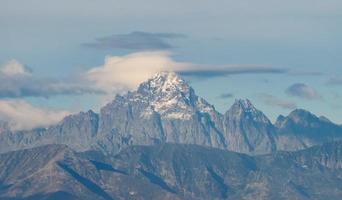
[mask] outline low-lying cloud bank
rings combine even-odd
[[[57,95],[79,95],[87,93],[91,93],[102,94],[103,92],[97,88],[92,87],[87,81],[83,81],[80,79],[76,81],[66,81],[48,78],[39,78],[35,77],[31,69],[15,60],[10,60],[10,61],[1,66],[0,67],[0,126],[4,126],[9,128],[12,130],[25,130],[40,127],[46,127],[50,125],[58,123],[61,119],[70,114],[70,111],[56,110],[39,106],[35,106],[23,99],[27,97],[42,97],[46,98]]]
[[[0,100],[0,121],[7,122],[9,127],[13,130],[25,130],[40,127],[46,127],[50,125],[55,124],[62,120],[65,116],[71,113],[67,111],[60,111],[34,106],[30,104],[23,100]]]
[[[15,60],[12,60],[0,67],[0,98],[11,98],[34,97],[43,97],[47,98],[51,96],[60,95],[78,95],[90,93],[103,93],[101,89],[93,87],[85,81],[79,78],[79,80],[62,80],[47,78],[39,78],[35,77],[31,70],[24,65]]]

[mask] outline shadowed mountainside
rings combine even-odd
[[[251,156],[218,149],[194,145],[170,144],[164,144],[149,146],[131,146],[113,157],[104,156],[101,152],[89,152],[77,153],[63,145],[48,145],[36,148],[11,152],[0,155],[0,199],[55,199],[62,196],[68,199],[292,199],[340,199],[342,192],[342,142],[336,142],[318,146],[295,152],[280,152],[265,156]]]

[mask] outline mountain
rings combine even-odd
[[[67,199],[71,200],[78,199],[189,199],[199,200],[204,199],[291,199],[340,199],[342,192],[342,141],[322,145],[295,152],[280,152],[264,156],[251,156],[223,150],[196,145],[176,144],[163,144],[148,146],[131,146],[123,150],[115,156],[105,156],[100,152],[95,151],[78,153],[63,145],[47,145],[31,149],[22,150],[0,154],[0,199],[24,200],[33,199],[38,200]]]
[[[197,95],[187,82],[182,79],[176,74],[172,72],[162,72],[157,74],[150,79],[140,85],[137,90],[121,96],[117,95],[114,100],[102,108],[99,117],[99,128],[96,143],[96,149],[100,150],[108,154],[112,154],[129,145],[150,145],[168,142],[175,143],[204,145],[239,152],[253,154],[263,154],[272,152],[276,150],[275,138],[275,128],[263,113],[255,108],[249,100],[237,100],[231,108],[223,115],[216,111],[214,107]]]
[[[16,151],[0,155],[0,178],[0,199],[73,199],[90,198],[97,199],[98,196],[86,189],[78,182],[76,176],[72,177],[70,173],[61,168],[59,162],[67,162],[72,163],[74,168],[82,170],[95,171],[95,167],[91,168],[82,160],[78,158],[74,152],[64,145],[49,145],[36,148]],[[73,194],[77,194],[77,197]]]
[[[318,117],[311,113],[305,110],[297,109],[292,112],[286,117],[282,116],[279,116],[275,124],[277,131],[278,138],[277,145],[278,150],[292,150],[303,149],[312,146],[325,143],[331,141],[342,140],[342,127],[333,123],[328,119],[324,117]]]
[[[98,114],[90,111],[68,116],[59,123],[50,127],[31,130],[17,131],[10,131],[5,123],[0,124],[0,153],[16,150],[35,147],[48,144],[64,144],[79,152],[94,150],[100,151],[108,155],[114,155],[130,145],[152,145],[166,143],[195,144],[223,149],[253,155],[268,154],[280,150],[296,150],[331,141],[342,139],[342,128],[323,117],[319,118],[302,110],[296,110],[287,117],[280,116],[274,126],[270,121],[261,111],[255,108],[249,100],[237,100],[224,115],[220,113],[212,105],[197,95],[187,82],[173,72],[161,72],[140,84],[136,91],[131,91],[125,94],[115,96],[114,100],[103,107]]]
[[[173,72],[162,72],[157,74],[147,81],[141,84],[136,91],[130,92],[123,96],[117,95],[113,101],[101,109],[98,135],[99,139],[98,144],[105,151],[114,152],[128,145],[141,144],[155,144],[169,142],[197,144],[225,148],[226,146],[222,131],[221,122],[222,116],[216,111],[214,107],[201,98],[197,96],[192,88],[182,79]]]
[[[268,152],[272,152],[276,150],[275,134],[276,132],[274,127],[268,118],[260,111],[255,108],[249,100],[236,100],[229,110],[225,113],[224,118],[225,137],[228,144],[228,150],[246,153],[259,154],[263,154]]]

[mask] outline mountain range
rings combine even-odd
[[[248,100],[238,100],[223,114],[217,111],[213,105],[197,95],[187,82],[173,72],[160,72],[141,84],[136,90],[117,96],[97,113],[90,110],[65,117],[61,122],[50,127],[16,131],[12,130],[7,122],[0,122],[0,200],[103,199],[107,200],[118,199],[250,199],[340,199],[342,192],[342,126],[335,124],[325,117],[318,117],[306,110],[296,109],[287,116],[279,116],[274,124]]]
[[[226,113],[222,114],[216,111],[215,107],[202,98],[197,96],[189,84],[173,72],[160,72],[139,86],[137,90],[123,95],[117,95],[114,100],[106,105],[97,114],[91,110],[66,117],[59,123],[50,127],[31,130],[11,131],[4,122],[0,127],[0,153],[49,144],[64,144],[76,151],[99,150],[105,153],[114,155],[124,148],[131,145],[151,145],[165,143],[195,144],[218,148],[253,155],[267,154],[279,150],[294,151],[331,141],[341,140],[342,136],[342,127],[333,123],[324,117],[318,117],[307,111],[299,109],[295,110],[285,117],[280,115],[274,125],[260,110],[255,108],[249,100],[237,100]]]

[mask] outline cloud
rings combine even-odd
[[[140,50],[162,50],[174,48],[173,47],[168,40],[178,39],[187,37],[183,34],[169,33],[152,33],[136,31],[137,32],[133,32],[126,34],[117,34],[105,37],[99,38],[94,42],[81,44],[84,46],[93,48],[106,49],[119,49]]]
[[[318,93],[314,88],[308,86],[308,85],[301,83],[296,83],[287,88],[285,92],[290,96],[293,96],[306,99],[313,100],[317,99],[321,99],[321,97]]]
[[[292,110],[296,108],[297,107],[295,103],[293,102],[281,99],[278,98],[272,95],[268,94],[259,94],[260,99],[266,104],[271,106],[275,106],[280,107],[284,109],[288,109]]]
[[[40,127],[46,127],[50,125],[58,123],[61,120],[66,116],[70,114],[69,112],[65,111],[58,111],[40,107],[36,107],[22,100],[0,100],[0,120],[3,121],[8,122],[11,129],[14,130],[25,130]]]
[[[57,95],[71,95],[94,94],[111,94],[134,89],[142,82],[146,80],[158,72],[163,71],[174,71],[183,76],[197,77],[201,78],[205,77],[209,78],[213,77],[240,74],[279,73],[285,73],[286,69],[277,68],[269,66],[255,65],[227,65],[223,66],[209,65],[205,65],[175,61],[172,57],[171,53],[167,51],[146,51],[120,56],[107,56],[103,65],[91,69],[68,79],[36,78],[31,70],[24,65],[15,60],[12,60],[0,67],[0,98],[44,97],[46,98]]]
[[[328,85],[342,85],[342,77],[332,77],[334,78],[330,78],[327,82]]]
[[[235,96],[231,93],[224,93],[220,95],[219,98],[224,99],[234,98],[233,97]]]
[[[256,65],[226,65],[224,66],[215,66],[211,67],[207,66],[202,66],[197,68],[181,70],[179,73],[184,76],[198,77],[203,78],[208,78],[225,76],[229,75],[246,74],[263,74],[267,73],[272,74],[280,74],[287,73],[287,70],[282,68],[277,68],[272,66]]]
[[[0,67],[0,74],[11,77],[14,76],[30,76],[32,71],[26,66],[13,59],[12,59]]]
[[[107,57],[103,66],[96,67],[88,71],[84,75],[86,79],[94,82],[100,88],[104,89],[108,92],[121,90],[134,89],[142,82],[146,80],[152,76],[156,73],[162,71],[172,71],[190,67],[193,64],[187,63],[183,63],[174,61],[171,57],[171,55],[169,52],[157,51],[155,52],[145,52],[135,53],[124,56],[119,56]]]
[[[97,88],[93,88],[90,86],[84,85],[77,83],[65,82],[53,80],[45,79],[23,79],[19,78],[15,79],[1,78],[0,76],[0,98],[10,98],[33,97],[42,97],[47,98],[52,96],[61,95],[70,95],[95,94],[103,94],[104,92]]]
[[[289,75],[294,76],[322,76],[326,74],[322,72],[312,71],[300,71],[296,70],[298,71],[291,70],[289,73]]]
[[[69,80],[61,80],[38,78],[34,77],[31,70],[30,70],[22,64],[15,60],[12,60],[0,67],[0,98],[10,98],[33,97],[48,97],[56,95],[79,95],[89,93],[101,93],[101,91],[97,88],[92,87],[91,85],[87,84],[81,80],[67,81]]]
[[[166,51],[148,51],[144,52],[134,53],[123,56],[108,56],[105,60],[104,65],[93,68],[86,72],[84,74],[85,79],[93,82],[99,88],[103,89],[108,92],[125,90],[130,89],[134,89],[142,82],[146,80],[158,72],[163,71],[174,71],[183,76],[198,77],[202,78],[205,77],[209,78],[213,77],[240,74],[282,73],[286,73],[286,70],[269,66],[249,65],[228,65],[224,66],[206,65],[195,64],[193,63],[179,62],[174,60],[171,53]]]

